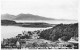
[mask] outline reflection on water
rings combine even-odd
[[[1,40],[4,38],[9,38],[14,37],[19,34],[22,34],[22,31],[30,31],[41,30],[42,29],[43,30],[51,28],[52,27],[44,28],[34,28],[24,27],[12,26],[1,26]]]

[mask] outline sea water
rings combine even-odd
[[[43,30],[48,29],[53,27],[41,28],[37,28],[25,27],[13,26],[1,26],[1,39],[2,41],[4,37],[4,39],[14,37],[18,35],[18,34],[22,34],[22,31],[32,31],[39,30]]]

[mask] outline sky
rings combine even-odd
[[[28,14],[38,15],[41,16],[49,18],[62,19],[70,19],[77,20],[78,16],[78,1],[80,0],[1,0],[1,14],[6,14],[6,13],[14,15],[17,15],[21,13]]]

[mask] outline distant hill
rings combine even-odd
[[[16,16],[8,14],[2,14],[1,16],[1,20],[14,20],[12,19],[16,18]]]
[[[28,14],[20,14],[16,16],[8,14],[5,14],[1,15],[1,20],[5,20],[3,19],[10,20],[53,20],[53,19],[40,16],[36,15]]]
[[[14,26],[27,27],[52,27],[52,25],[47,23],[40,22],[34,23],[36,22],[32,23],[18,23],[12,20],[1,20],[1,25],[4,26]]]
[[[18,17],[13,20],[54,20],[49,18],[48,18],[36,15],[28,14],[20,14],[16,16]]]
[[[11,20],[1,20],[1,25],[12,25],[16,24],[16,22]]]

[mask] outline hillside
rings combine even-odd
[[[16,16],[18,17],[13,20],[54,20],[49,18],[48,18],[36,15],[28,14],[20,14]]]
[[[8,14],[2,14],[1,16],[1,20],[14,20],[12,19],[16,18],[16,16]]]
[[[9,20],[53,20],[55,19],[48,18],[41,16],[30,14],[20,14],[16,16],[14,15],[7,14],[3,14],[2,16],[1,14],[1,20],[6,20],[4,19]]]
[[[12,20],[1,20],[1,25],[4,26],[5,24],[5,26],[9,25],[7,26],[11,25],[14,26],[27,27],[38,27],[36,28],[41,27],[52,27],[52,25],[47,23],[41,22],[39,22],[35,23],[37,22],[31,23],[32,22],[28,23],[18,23]]]
[[[74,23],[76,24],[61,24],[57,25],[54,27],[53,28],[42,31],[40,35],[41,38],[53,41],[59,40],[57,39],[65,37],[64,40],[66,41],[70,39],[72,37],[78,37],[78,23]]]
[[[16,24],[16,22],[11,20],[1,20],[1,25],[12,25]]]

